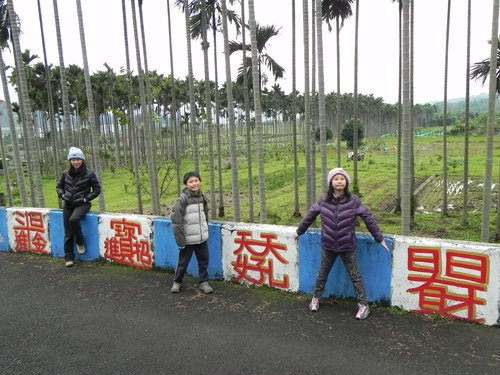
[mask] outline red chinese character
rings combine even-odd
[[[21,252],[32,252],[42,254],[48,254],[49,250],[47,244],[48,243],[47,238],[48,236],[45,230],[43,214],[39,212],[27,212],[17,211],[14,212],[15,218],[15,223],[13,227],[15,236],[15,250]]]
[[[245,280],[253,284],[262,285],[267,278],[269,286],[281,288],[289,288],[289,278],[287,274],[283,274],[283,280],[278,280],[274,278],[274,261],[273,257],[279,262],[283,264],[288,264],[287,260],[281,256],[278,251],[287,251],[287,246],[273,241],[277,239],[277,234],[261,234],[260,237],[266,240],[264,241],[256,240],[251,238],[252,234],[250,231],[238,231],[237,234],[241,238],[236,238],[234,242],[240,246],[233,253],[238,257],[231,264],[238,275],[234,280],[238,282]],[[248,273],[252,271],[258,274],[257,278]],[[261,248],[260,252],[255,248]]]
[[[111,238],[107,238],[104,243],[105,251],[105,257],[120,263],[142,269],[151,269],[153,262],[152,255],[150,249],[150,241],[138,238],[142,235],[142,228],[140,223],[129,222],[125,220],[118,221],[113,219],[110,223],[110,229],[115,230],[115,236]]]
[[[422,282],[420,286],[407,290],[411,293],[419,294],[419,308],[416,312],[427,314],[433,313],[448,317],[482,323],[485,320],[476,318],[476,307],[486,305],[486,299],[477,297],[477,292],[486,292],[489,276],[489,259],[488,255],[470,253],[463,251],[449,250],[445,252],[445,264],[443,273],[440,255],[440,250],[435,248],[428,248],[408,247],[408,270],[418,273],[408,274],[408,281]],[[461,317],[456,314],[466,310],[466,318]]]

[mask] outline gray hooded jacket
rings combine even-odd
[[[173,231],[177,245],[182,248],[190,244],[199,244],[208,240],[208,204],[204,194],[200,192],[194,193],[185,188],[174,204],[171,214],[171,218],[173,225]]]

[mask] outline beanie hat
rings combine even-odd
[[[70,147],[69,152],[67,156],[67,160],[75,159],[75,158],[83,160],[85,160],[85,156],[81,149],[76,147]]]
[[[331,185],[331,182],[334,176],[338,174],[339,174],[343,175],[347,182],[347,185],[351,184],[350,183],[350,178],[343,168],[334,168],[328,173],[327,182],[328,180],[328,185]]]

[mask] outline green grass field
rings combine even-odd
[[[396,235],[401,232],[400,216],[392,212],[394,207],[396,192],[396,154],[393,149],[385,150],[380,148],[380,143],[387,147],[398,144],[395,137],[386,137],[373,140],[365,140],[365,159],[358,162],[358,178],[361,200],[370,208],[384,233],[388,235]],[[294,205],[293,180],[293,159],[289,148],[281,146],[268,146],[266,150],[265,166],[266,196],[268,223],[296,226],[301,219],[293,217]],[[439,213],[417,214],[411,233],[415,236],[435,237],[458,240],[480,241],[481,212],[469,212],[469,222],[467,226],[462,225],[462,210],[451,210],[446,217]],[[130,172],[124,169],[119,169],[113,172],[105,171],[102,176],[103,190],[107,212],[136,213],[138,205],[133,178]],[[442,175],[443,159],[442,137],[415,137],[415,176],[418,184],[431,175]],[[469,163],[469,177],[477,181],[484,180],[486,141],[485,136],[472,136],[470,140]],[[450,180],[463,180],[463,163],[464,145],[463,136],[448,136],[448,171]],[[163,214],[168,216],[172,202],[177,198],[176,183],[171,165],[164,165],[158,176],[161,182],[165,176],[164,190],[160,198]],[[212,220],[233,221],[233,216],[230,161],[226,156],[222,164],[225,217],[212,217]],[[238,164],[239,185],[241,209],[241,221],[248,221],[248,179],[247,162],[243,155],[239,155]],[[58,208],[54,176],[43,177],[46,208]],[[305,161],[302,154],[299,161],[299,188],[300,212],[303,216],[307,210],[305,206]],[[254,221],[259,223],[258,176],[256,160],[253,160]],[[208,157],[200,154],[203,191],[210,197]],[[495,234],[497,196],[496,191],[492,196],[492,207],[490,225],[490,236],[492,241]],[[500,147],[497,141],[494,152],[493,184],[497,184],[500,156]],[[336,167],[336,151],[333,145],[328,145],[328,169]],[[320,154],[316,155],[317,198],[321,192]],[[143,193],[144,214],[151,214],[151,201],[149,193]],[[353,161],[347,161],[343,152],[342,166],[353,178]],[[470,199],[482,201],[482,192],[469,193]],[[192,164],[186,162],[181,166],[182,173],[193,169]],[[217,174],[216,170],[214,190],[218,189]],[[98,202],[94,201],[93,211],[98,211]],[[5,186],[2,181],[0,191],[5,192]],[[362,223],[358,231],[366,231]],[[143,176],[143,180],[147,183],[147,176]],[[438,197],[443,194],[435,192]],[[220,195],[216,191],[215,198]]]

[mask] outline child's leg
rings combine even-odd
[[[177,265],[174,276],[174,282],[181,283],[184,276],[186,272],[188,265],[193,253],[193,245],[186,245],[184,248],[179,250],[178,264]]]
[[[314,293],[314,297],[321,298],[329,273],[336,259],[337,254],[331,251],[326,250],[322,247],[321,258],[321,263],[318,275],[316,281]]]
[[[358,302],[363,305],[367,305],[367,299],[361,274],[359,265],[355,251],[348,251],[350,252],[341,253],[340,255],[348,273],[353,284],[355,289]]]
[[[201,244],[195,246],[195,255],[197,259],[199,270],[199,282],[200,284],[208,280],[209,251],[208,250],[207,242],[206,241]]]

